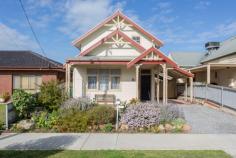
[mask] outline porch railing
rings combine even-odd
[[[198,98],[208,100],[217,104],[223,107],[224,106],[234,110],[236,110],[236,89],[232,88],[215,85],[198,83],[194,83],[193,86],[193,96],[194,98]],[[182,87],[182,92],[178,92],[180,95],[184,95],[185,93],[185,89],[184,92]],[[190,93],[189,86],[187,90],[187,94],[189,97]],[[181,89],[180,87],[179,89]]]

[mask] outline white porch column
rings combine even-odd
[[[162,65],[163,71],[163,104],[166,104],[166,64],[164,64]]]
[[[151,70],[151,101],[155,101],[155,71],[153,67]]]
[[[158,105],[160,101],[160,90],[159,86],[160,84],[159,75],[160,71],[160,67],[158,65],[157,69],[157,73],[156,86],[156,95]]]
[[[166,103],[168,103],[168,68],[166,68],[166,78],[165,76],[166,82]]]
[[[211,73],[210,70],[211,72],[210,68],[210,64],[208,64],[207,67],[207,84],[210,84],[211,82]]]
[[[190,102],[194,101],[193,100],[193,77],[191,77],[189,78],[190,86]]]
[[[140,81],[139,80],[140,76],[139,78],[140,65],[136,65],[136,98],[139,99],[139,90],[140,92],[139,88],[140,82],[139,84]]]
[[[187,92],[188,94],[187,89],[188,87],[187,86],[188,78],[186,78],[185,81],[185,92],[184,90],[185,94],[185,98],[184,96],[185,101],[187,101]]]
[[[70,64],[66,64],[66,81],[65,88],[68,95],[70,94],[70,88],[71,74],[71,65]]]

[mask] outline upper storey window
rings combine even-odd
[[[133,36],[132,39],[138,43],[140,44],[140,36]]]

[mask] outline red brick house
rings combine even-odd
[[[39,86],[44,82],[50,81],[51,80],[55,80],[64,81],[65,71],[64,73],[63,65],[60,63],[40,55],[31,51],[0,51],[0,94],[1,94],[5,92],[12,94],[13,90],[16,89],[23,89],[29,92],[33,93],[38,91],[39,90]]]

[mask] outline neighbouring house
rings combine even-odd
[[[46,82],[52,80],[64,80],[65,73],[63,69],[63,65],[60,63],[40,55],[31,51],[0,51],[0,94],[7,92],[11,95],[15,88],[16,89],[22,89],[28,92],[30,92],[34,93],[38,91],[39,87],[42,83],[42,82]]]
[[[122,13],[123,12],[118,11],[99,24],[91,30],[79,38],[73,41],[73,45],[80,51],[76,57],[70,58],[66,61],[66,86],[69,93],[70,89],[70,81],[72,81],[73,89],[73,97],[89,97],[97,101],[101,99],[116,100],[127,101],[133,98],[139,99],[143,101],[150,100],[159,102],[160,97],[165,104],[168,98],[177,98],[176,87],[177,82],[188,82],[192,88],[193,74],[179,67],[176,63],[161,52],[159,48],[163,46],[163,42],[145,30]],[[70,74],[72,71],[73,75]]]
[[[209,42],[205,44],[206,51],[204,52],[173,52],[169,54],[169,57],[173,60],[179,65],[183,68],[187,68],[188,69],[193,73],[194,73],[194,82],[198,82],[202,83],[209,84],[224,86],[234,88],[236,88],[236,36],[231,38],[230,38],[222,42]]]

